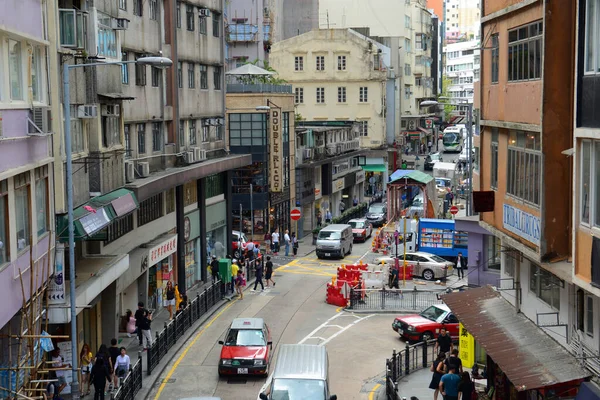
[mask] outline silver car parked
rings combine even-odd
[[[450,273],[449,268],[455,267],[453,263],[433,254],[424,252],[406,252],[406,260],[408,265],[413,265],[413,276],[419,276],[426,280],[432,281],[445,278]],[[378,257],[375,261],[378,265],[382,262],[392,265],[394,264],[394,257]],[[400,262],[401,266],[404,258],[404,254],[399,254]]]

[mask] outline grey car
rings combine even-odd
[[[379,227],[384,225],[387,221],[387,205],[383,203],[373,203],[369,208],[366,215],[366,219],[375,227]]]

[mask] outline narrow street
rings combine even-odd
[[[176,399],[195,396],[215,396],[224,399],[256,399],[266,379],[249,377],[231,378],[218,378],[217,369],[221,347],[218,343],[233,319],[239,317],[257,317],[264,318],[271,331],[276,357],[278,345],[285,343],[321,344],[327,346],[330,359],[330,383],[332,392],[342,399],[369,399],[369,389],[383,372],[385,359],[391,354],[392,349],[403,347],[403,343],[391,329],[393,314],[352,314],[325,303],[325,286],[340,263],[356,261],[370,248],[370,241],[364,244],[355,244],[353,253],[344,260],[317,260],[313,254],[294,260],[278,268],[275,274],[276,287],[262,292],[245,291],[244,300],[234,300],[198,330],[169,364],[151,391],[149,398],[157,400]]]

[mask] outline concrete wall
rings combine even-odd
[[[258,29],[255,41],[246,43],[245,42],[229,43],[228,50],[229,51],[228,58],[239,57],[247,57],[249,62],[256,60],[265,61],[268,57],[268,53],[265,53],[263,43],[264,33],[265,29],[263,24],[264,20],[264,8],[268,9],[272,13],[276,10],[270,10],[269,0],[231,0],[226,10],[230,26],[235,24],[234,18],[247,18],[245,24],[256,25]]]
[[[44,39],[43,27],[42,8],[39,0],[4,0],[0,2],[0,26],[2,26],[2,30],[10,31],[34,38]],[[27,21],[27,23],[22,22]]]
[[[319,28],[320,13],[319,6],[319,0],[305,0],[301,1],[295,0],[272,0],[282,6],[279,8],[282,18],[278,18],[283,24],[276,22],[277,26],[276,33],[277,31],[276,41],[283,40],[309,32],[314,29]]]
[[[296,111],[307,121],[324,120],[368,120],[369,136],[361,138],[361,147],[378,147],[385,142],[385,119],[383,115],[383,107],[386,91],[386,72],[373,69],[373,56],[369,51],[369,41],[347,30],[337,29],[314,31],[273,45],[271,55],[271,64],[280,76],[295,87],[304,88],[304,103],[297,105]],[[359,89],[362,85],[368,87],[368,103],[359,103]],[[316,55],[325,55],[325,71],[316,71]],[[346,71],[337,71],[337,55],[346,55]],[[325,103],[316,103],[316,87],[325,87]],[[304,56],[304,71],[294,71],[295,56]],[[342,86],[346,87],[346,103],[338,103],[338,89]]]

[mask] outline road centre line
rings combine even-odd
[[[173,365],[169,371],[159,387],[154,399],[157,400],[161,397],[160,396],[166,385],[166,383],[172,376],[191,348],[210,326],[226,311],[238,301],[237,299],[232,301],[215,315],[196,335],[192,341],[186,346],[184,350]]]

